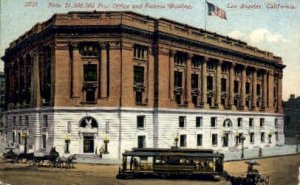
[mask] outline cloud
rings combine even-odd
[[[272,33],[268,30],[264,28],[259,28],[254,30],[249,34],[249,35],[248,39],[251,44],[255,44],[259,43],[264,42],[272,43],[285,42],[285,40],[281,35]]]
[[[237,30],[235,30],[229,33],[228,36],[233,38],[236,39],[242,40],[251,43],[249,44],[254,44],[254,45],[262,43],[275,43],[286,42],[282,35],[270,32],[270,31],[264,28],[259,28],[257,29],[256,29],[247,34],[248,33],[243,33]]]

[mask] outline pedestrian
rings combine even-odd
[[[259,152],[258,156],[261,157],[262,157],[262,148],[259,148]]]

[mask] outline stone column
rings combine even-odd
[[[72,74],[71,79],[72,93],[71,91],[72,98],[79,98],[80,96],[79,94],[81,90],[80,89],[81,84],[80,83],[80,73],[78,73],[82,71],[78,71],[80,65],[81,65],[80,61],[80,57],[81,57],[78,49],[78,45],[76,43],[72,43],[69,47],[70,47],[71,53],[71,67],[72,67],[71,72]]]
[[[258,70],[254,69],[252,75],[252,109],[256,110],[257,94],[257,71]]]
[[[31,106],[34,107],[40,107],[41,105],[40,89],[39,70],[39,63],[40,61],[39,50],[36,50],[33,57],[34,57],[33,62],[33,67],[32,80],[31,87],[32,91]]]
[[[262,101],[262,105],[261,107],[264,111],[267,107],[267,73],[266,70],[263,74],[263,86]]]
[[[192,54],[188,53],[187,56],[186,74],[186,99],[187,105],[190,105],[191,103],[191,64]]]
[[[207,56],[204,56],[204,59],[202,63],[202,67],[201,80],[202,80],[201,85],[201,105],[204,109],[207,105],[207,63],[209,59]]]
[[[274,75],[273,70],[269,70],[268,73],[268,105],[269,111],[274,111],[274,105],[273,107],[274,101]]]
[[[234,101],[234,74],[235,64],[233,63],[230,64],[229,75],[229,106],[232,110],[233,109]]]
[[[101,50],[101,57],[100,74],[100,85],[102,85],[98,87],[100,87],[100,97],[102,98],[106,98],[107,96],[107,45],[106,43],[102,43],[100,44]]]
[[[174,50],[170,50],[169,55],[169,96],[171,101],[174,100],[174,58],[175,52]]]
[[[278,98],[277,102],[278,100],[277,106],[278,104],[278,112],[281,113],[283,112],[282,105],[282,79],[283,75],[282,72],[281,72],[278,77],[278,89],[277,87],[278,92],[277,93],[278,97],[277,100]]]
[[[221,104],[221,70],[222,62],[220,60],[217,62],[216,77],[216,91],[215,106],[219,108],[220,108]]]
[[[241,109],[244,109],[245,107],[246,89],[246,68],[248,67],[244,66],[243,65],[241,80],[241,92],[240,96],[241,98],[240,105]]]

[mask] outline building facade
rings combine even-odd
[[[295,97],[295,95],[293,94],[291,94],[289,99],[288,100],[288,101],[283,102],[283,109],[285,117],[284,129],[285,137],[285,143],[288,144],[295,144],[300,143],[300,121],[299,123],[300,117],[300,97]]]
[[[243,42],[163,18],[157,19],[131,12],[70,12],[66,14],[56,14],[46,22],[37,24],[17,40],[12,42],[2,58],[5,62],[6,88],[6,110],[4,118],[7,139],[20,146],[25,145],[22,136],[24,132],[29,134],[28,144],[33,146],[35,151],[48,151],[53,145],[61,153],[95,153],[107,142],[109,154],[104,157],[111,158],[119,158],[124,150],[134,147],[171,147],[177,143],[179,147],[198,148],[212,148],[220,151],[240,149],[242,135],[246,148],[267,147],[284,144],[282,104],[282,73],[284,66],[280,57],[275,56],[271,53],[250,46]]]

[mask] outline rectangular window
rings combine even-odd
[[[181,94],[177,94],[176,93],[175,98],[176,103],[180,105],[181,103]]]
[[[238,127],[242,127],[242,118],[237,118],[237,123],[238,121],[237,125]]]
[[[144,124],[145,116],[137,116],[137,128],[144,128]]]
[[[142,92],[136,91],[135,94],[136,92],[135,100],[137,104],[141,104],[142,102]]]
[[[260,118],[260,127],[263,127],[264,125],[264,118]]]
[[[194,89],[198,89],[198,74],[192,74],[191,79],[191,88]]]
[[[196,127],[201,127],[202,125],[202,119],[204,118],[200,117],[196,117]]]
[[[19,116],[19,124],[21,127],[22,123],[22,116]]]
[[[176,71],[174,71],[174,87],[182,87],[182,72]]]
[[[225,135],[224,133],[223,140],[223,147],[228,147],[229,141],[229,135],[227,132]]]
[[[227,91],[226,88],[226,80],[227,79],[223,78],[221,80],[221,92],[226,92]]]
[[[202,136],[203,138],[202,134],[197,134],[197,146],[202,146]]]
[[[179,116],[179,127],[185,127],[185,123],[186,117],[184,116]]]
[[[278,141],[278,132],[275,132],[275,137],[277,143]]]
[[[261,132],[261,142],[264,143],[265,141],[265,133],[263,132]]]
[[[211,127],[216,127],[216,122],[217,118],[215,117],[211,117]]]
[[[16,122],[16,117],[14,115],[13,120],[13,124],[15,127],[17,123]]]
[[[46,135],[42,135],[42,149],[46,149],[47,143],[47,139]]]
[[[249,127],[253,127],[254,125],[254,118],[249,118]]]
[[[248,82],[246,82],[246,94],[250,94],[250,83]]]
[[[218,135],[216,134],[212,134],[212,145],[214,146],[218,145]]]
[[[134,66],[134,83],[138,83],[143,84],[144,82],[144,67],[140,66]]]
[[[180,135],[180,147],[186,147],[187,145],[186,146],[187,142],[186,139],[187,141],[186,137],[188,136],[184,135]]]
[[[238,93],[239,91],[239,81],[235,80],[234,83],[234,93]]]
[[[28,126],[29,126],[29,116],[27,114],[25,117],[25,125]]]
[[[207,76],[207,90],[213,90],[213,77],[211,76]]]
[[[18,136],[18,144],[21,144],[21,133],[19,131]]]
[[[44,115],[43,118],[44,127],[47,128],[48,126],[48,116],[46,115]]]
[[[254,138],[255,139],[254,137],[254,133],[252,131],[250,134],[250,143],[253,144],[254,144],[254,140],[255,142]]]
[[[84,81],[97,81],[97,65],[95,64],[85,64],[84,67]]]
[[[274,123],[275,128],[278,128],[278,120],[279,119],[275,118]]]
[[[261,88],[260,84],[257,84],[257,95],[260,96],[261,92]]]
[[[138,136],[138,148],[145,148],[146,146],[146,141],[145,136]]]

